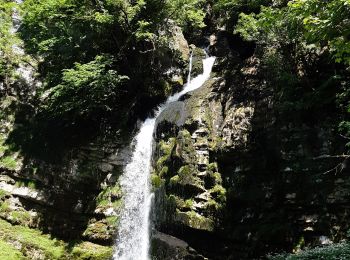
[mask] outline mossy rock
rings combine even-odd
[[[0,259],[9,260],[20,260],[25,259],[24,255],[16,248],[12,245],[11,244],[0,240]]]
[[[15,170],[19,168],[20,163],[18,159],[16,159],[14,155],[5,155],[4,157],[0,158],[0,167],[7,168],[5,169],[11,170]]]
[[[193,166],[189,165],[184,165],[178,170],[178,174],[172,177],[169,181],[169,185],[168,189],[175,194],[179,195],[187,199],[195,196],[203,192],[205,192],[205,188],[203,186],[203,181],[195,175],[196,171]]]
[[[65,250],[64,243],[60,241],[50,237],[49,235],[43,235],[40,231],[20,226],[14,226],[9,223],[5,221],[0,219],[0,240],[5,242],[14,243],[20,246],[20,250],[23,255],[27,258],[32,259],[62,259],[65,255]]]
[[[73,247],[71,254],[73,260],[104,260],[111,259],[113,252],[112,248],[95,244],[88,242],[83,242]]]
[[[214,222],[210,219],[200,215],[194,211],[184,212],[177,210],[176,212],[175,221],[192,228],[200,230],[213,231],[214,229]]]
[[[41,259],[60,260],[82,259],[97,260],[104,260],[111,259],[113,252],[112,247],[104,246],[84,241],[71,244],[42,233],[41,231],[22,226],[12,225],[6,221],[0,219],[0,259],[11,259],[15,260],[20,259],[37,260]]]
[[[119,222],[119,217],[117,216],[110,216],[106,218],[101,220],[97,221],[93,219],[89,224],[83,234],[83,238],[90,241],[96,241],[100,242],[107,243],[111,242],[113,240],[113,236],[116,232],[117,227]]]

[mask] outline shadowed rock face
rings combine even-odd
[[[159,232],[153,235],[152,246],[152,255],[157,256],[157,259],[167,260],[178,259],[190,259],[203,260],[208,259],[200,255],[184,241],[172,236]]]
[[[348,206],[350,181],[347,157],[343,156],[343,142],[332,129],[336,128],[335,110],[323,111],[323,118],[317,118],[318,111],[311,111],[306,114],[299,112],[287,115],[280,111],[271,86],[263,80],[259,59],[254,56],[244,61],[238,57],[230,59],[220,59],[214,70],[218,72],[203,87],[183,97],[182,101],[173,106],[161,116],[157,128],[153,162],[154,166],[153,183],[156,188],[156,197],[154,214],[156,229],[184,240],[200,254],[210,259],[250,259],[265,255],[269,252],[292,251],[302,243],[306,245],[326,244],[344,238],[348,227]]]

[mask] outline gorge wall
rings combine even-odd
[[[182,259],[213,259],[254,259],[270,253],[285,251],[294,252],[305,246],[327,245],[341,240],[347,235],[349,210],[347,203],[349,198],[348,157],[343,155],[342,145],[345,140],[336,133],[337,122],[335,108],[323,108],[319,110],[287,113],[282,110],[273,85],[266,80],[266,75],[258,55],[250,53],[253,44],[230,40],[223,32],[218,35],[219,40],[210,47],[217,59],[214,75],[202,88],[185,97],[162,116],[157,128],[154,158],[154,172],[152,179],[157,191],[157,198],[154,215],[157,230],[161,232],[154,238],[154,253],[163,255],[158,259],[173,259],[176,254]],[[187,242],[177,247],[179,242],[174,237]],[[171,250],[174,246],[183,250]],[[167,254],[169,249],[174,255]]]

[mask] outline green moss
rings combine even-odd
[[[164,90],[164,95],[167,96],[171,95],[172,89],[171,84],[168,82],[164,80],[161,80],[160,84],[162,85],[162,89]]]
[[[108,224],[103,220],[101,221],[100,221],[89,224],[83,234],[83,237],[90,239],[105,240],[110,238],[110,230]]]
[[[173,176],[170,180],[170,185],[175,185],[179,183],[180,177],[177,175]]]
[[[200,215],[197,213],[193,211],[186,212],[182,212],[178,210],[176,210],[176,220],[192,228],[202,230],[213,231],[214,225],[213,221],[210,219]]]
[[[0,155],[6,151],[7,149],[7,147],[1,144],[1,140],[0,143]]]
[[[193,174],[196,170],[193,165],[183,165],[178,171],[178,175],[177,184],[183,185],[187,185],[196,186],[200,188],[203,188],[202,185],[203,184],[200,178],[199,178]]]
[[[0,200],[2,200],[7,196],[11,194],[6,191],[1,189],[0,190]]]
[[[194,202],[192,199],[183,200],[183,199],[175,195],[170,195],[168,199],[168,201],[172,201],[170,202],[179,209],[184,210],[191,210],[193,206]]]
[[[223,142],[224,142],[222,138],[223,137],[217,136],[215,136],[212,140],[212,142],[210,142],[209,146],[211,150],[217,150],[221,147],[222,147]]]
[[[160,172],[162,169],[165,162],[170,159],[171,155],[176,143],[176,139],[174,138],[169,138],[167,142],[163,140],[160,141],[158,145],[159,147],[161,157],[157,160],[156,167],[157,172]]]
[[[53,239],[48,235],[43,235],[40,231],[20,226],[13,226],[9,223],[5,221],[0,219],[0,238],[4,241],[16,241],[22,245],[21,252],[25,255],[30,255],[30,251],[38,251],[44,255],[45,255],[46,259],[59,259],[63,257],[65,253],[63,243],[55,239]]]
[[[184,207],[187,208],[191,209],[193,207],[194,201],[191,199],[187,199],[184,203]]]
[[[170,156],[174,147],[176,143],[176,139],[174,138],[169,138],[167,142],[166,142],[163,140],[161,140],[159,144],[160,150],[161,151],[163,155],[167,155]]]
[[[220,184],[221,186],[222,182],[221,174],[217,172],[215,172],[211,174],[211,176],[214,180],[216,184]]]
[[[6,156],[0,159],[0,166],[11,170],[15,170],[17,167],[18,166],[16,160],[12,157],[14,156]]]
[[[217,198],[221,203],[222,201],[222,203],[226,201],[226,189],[222,186],[218,184],[216,185],[211,189],[210,190],[209,192],[211,193],[213,197]]]
[[[77,245],[73,248],[72,253],[71,252],[73,258],[71,259],[88,260],[104,260],[111,259],[113,253],[112,248],[104,246],[98,245],[88,242],[84,242],[82,243]]]
[[[180,209],[185,208],[185,201],[181,198],[177,196],[173,195],[171,195],[173,200],[175,203],[176,207]]]
[[[6,213],[10,211],[10,207],[9,209],[10,206],[8,202],[6,201],[2,202],[0,204],[0,212],[2,213]]]
[[[0,259],[12,260],[25,259],[34,259],[34,255],[39,259],[48,259],[53,260],[57,259],[81,260],[79,259],[100,260],[104,260],[111,259],[113,251],[112,247],[103,246],[87,242],[80,242],[73,245],[69,245],[64,242],[51,237],[37,230],[26,227],[12,225],[5,221],[0,219]],[[15,242],[21,248],[17,250],[10,245]]]
[[[26,211],[11,211],[9,215],[9,216],[12,221],[10,222],[23,225],[29,225],[31,218],[30,214]]]
[[[165,181],[163,178],[168,175],[169,171],[169,167],[165,165],[167,161],[169,161],[173,152],[174,148],[176,144],[176,139],[174,138],[170,138],[166,141],[162,140],[158,143],[158,145],[160,152],[160,158],[157,160],[154,173],[152,174],[151,179],[153,187],[158,188],[162,185],[163,185]]]
[[[206,107],[204,117],[204,119],[209,129],[209,132],[212,133],[213,133],[213,129],[214,129],[213,125],[213,121],[212,112],[209,107]]]
[[[23,255],[20,251],[15,248],[10,244],[0,240],[0,259],[9,260],[18,260],[25,259]]]
[[[208,211],[209,212],[213,214],[215,214],[218,210],[222,208],[222,205],[215,201],[216,200],[210,199],[209,199],[205,205],[205,206]]]
[[[154,188],[158,188],[161,187],[164,182],[158,175],[152,174],[151,177],[151,181],[152,185]]]
[[[218,166],[216,162],[215,162],[208,164],[208,168],[207,166],[208,171],[217,172],[218,170]]]
[[[102,206],[102,208],[111,206],[112,204],[110,200],[106,199],[102,199],[100,200],[99,200],[96,206],[97,207],[101,208]]]
[[[119,218],[116,216],[110,216],[106,218],[106,221],[109,226],[117,226],[117,225],[119,222]]]
[[[122,191],[120,186],[118,185],[112,187],[108,187],[101,192],[100,193],[96,198],[96,201],[97,207],[101,207],[112,206],[115,202],[120,200],[122,196]]]
[[[166,166],[162,167],[162,168],[159,173],[160,178],[161,177],[166,176],[169,170],[170,169]]]
[[[123,205],[123,200],[121,199],[119,199],[112,202],[112,204],[113,208],[116,209],[120,209]]]
[[[32,181],[16,181],[15,186],[20,187],[27,187],[31,189],[36,189],[37,185],[36,182]]]
[[[184,175],[190,175],[191,173],[191,169],[189,165],[184,165],[186,166],[182,166],[179,170],[178,173],[183,176]]]
[[[27,183],[27,187],[32,189],[36,189],[36,183],[34,181],[30,181]]]
[[[171,195],[166,197],[168,205],[172,206],[170,207],[172,208],[176,208],[177,200],[178,197],[174,195]]]

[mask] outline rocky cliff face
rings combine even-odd
[[[66,241],[82,241],[73,244],[90,243],[82,252],[74,256],[67,254],[67,259],[73,258],[82,259],[82,253],[94,259],[107,259],[112,253],[111,247],[115,235],[122,195],[117,181],[123,167],[130,155],[130,140],[126,137],[122,138],[115,133],[115,139],[99,140],[73,150],[64,157],[60,163],[47,162],[14,150],[6,141],[9,132],[17,126],[13,116],[18,101],[14,98],[8,98],[1,103],[3,109],[1,129],[0,180],[1,200],[0,217],[13,225],[17,225],[34,229],[39,229],[53,236]],[[35,256],[31,256],[28,247],[24,242],[22,253],[32,259],[47,259],[45,256],[47,248],[35,248],[35,245],[29,245],[40,252]],[[11,240],[17,241],[18,237],[4,239]],[[93,251],[101,249],[100,253]],[[1,237],[7,235],[2,233]]]
[[[347,229],[349,185],[347,156],[342,155],[343,140],[335,132],[335,110],[322,111],[323,118],[319,118],[320,111],[298,112],[286,114],[280,109],[273,86],[266,80],[259,58],[250,51],[253,46],[225,38],[225,42],[216,43],[211,49],[218,57],[215,72],[212,77],[202,88],[191,93],[175,104],[161,116],[157,127],[152,180],[156,190],[155,217],[156,229],[188,242],[187,257],[192,260],[193,251],[198,259],[250,259],[264,255],[270,252],[297,251],[301,246],[327,244],[344,238]],[[167,242],[169,248],[184,248],[156,235],[154,242],[154,254],[157,255],[157,248]],[[171,259],[188,259],[174,253]],[[229,49],[237,43],[242,49]]]

